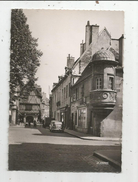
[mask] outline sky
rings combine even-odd
[[[124,13],[121,11],[101,11],[79,10],[33,10],[23,10],[27,18],[27,24],[29,25],[31,33],[34,38],[38,38],[38,49],[42,51],[43,55],[40,60],[40,66],[37,71],[36,75],[38,78],[37,84],[41,86],[43,92],[45,92],[48,98],[53,84],[58,82],[58,76],[64,75],[65,71],[65,67],[67,63],[67,59],[68,53],[76,59],[80,57],[80,43],[84,40],[85,42],[85,28],[87,21],[90,21],[90,25],[95,24],[99,25],[99,31],[101,31],[105,26],[111,35],[111,37],[116,39],[120,38],[123,33],[124,35]]]

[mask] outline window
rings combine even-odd
[[[109,85],[109,89],[112,89],[113,91],[114,87],[113,85],[114,79],[113,77],[109,77],[109,83],[108,81]]]
[[[66,99],[68,96],[68,84],[66,87]]]
[[[56,101],[56,93],[55,95],[55,103]]]
[[[81,98],[83,98],[84,94],[84,85],[82,85],[81,90]]]
[[[65,86],[64,88],[64,100],[65,98]]]
[[[19,106],[20,110],[25,110],[25,105],[20,104]]]
[[[77,111],[75,114],[75,125],[77,125]]]
[[[87,126],[87,119],[86,114],[87,116],[87,112],[86,108],[81,108],[83,109],[79,109],[78,112],[78,126],[84,128],[88,127]]]
[[[70,98],[70,82],[68,85],[68,95]]]
[[[98,77],[96,79],[96,89],[102,89],[102,78]]]
[[[32,110],[32,105],[28,104],[30,105],[26,105],[25,108],[25,110],[30,111]]]
[[[78,88],[76,88],[76,100],[78,100]]]
[[[74,83],[74,78],[72,78],[72,86]]]
[[[61,96],[63,102],[63,96],[64,98],[63,92],[63,88],[62,91],[62,98]]]

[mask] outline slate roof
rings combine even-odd
[[[91,77],[92,71],[92,62],[89,62],[89,63],[86,67],[82,73],[81,77],[80,77],[74,85],[71,86],[74,87],[82,81],[89,77],[90,75]]]
[[[31,90],[28,91],[31,92],[32,88],[34,90],[37,92],[37,96],[42,97],[41,90],[40,92],[41,87],[36,84],[34,84],[34,82],[30,80],[31,81],[27,81],[29,82],[27,83],[23,86],[21,90],[20,95],[22,95],[24,90],[28,88],[26,87],[30,87],[31,89]]]
[[[109,50],[102,49],[98,51],[93,55],[92,60],[93,61],[107,60],[111,61],[115,61],[115,57],[113,53]]]
[[[116,50],[111,47],[109,49],[114,55],[116,60],[119,61],[119,54]]]

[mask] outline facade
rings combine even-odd
[[[85,39],[85,43],[82,42],[80,45],[80,57],[73,66],[72,71],[71,94],[71,118],[73,125],[74,130],[89,133],[95,136],[110,137],[121,137],[122,125],[122,99],[123,62],[123,36],[119,39],[112,39],[109,33],[105,27],[100,33],[98,25],[90,25],[88,21],[86,27]]]
[[[72,92],[71,97],[72,95],[71,104],[71,112],[74,129],[83,132],[92,134],[93,136],[112,137],[121,137],[122,123],[122,93],[123,87],[122,89],[123,72],[122,67],[117,67],[118,62],[116,61],[114,56],[112,52],[108,50],[101,49],[101,50],[95,53],[91,61],[88,65],[83,72],[81,76],[75,84],[71,87]]]
[[[57,118],[55,119],[62,120],[62,114],[65,121],[69,123],[65,126],[67,126],[71,129],[73,129],[81,132],[90,133],[91,135],[105,137],[121,137],[122,125],[122,101],[123,79],[123,36],[118,39],[112,39],[111,36],[106,28],[99,32],[99,25],[90,25],[89,20],[86,25],[85,38],[85,43],[82,42],[80,45],[80,57],[76,60],[71,68],[70,73],[66,76],[57,84],[55,86],[52,91],[52,108],[53,116]],[[69,85],[70,94],[66,98],[64,95],[66,92],[66,85]],[[70,117],[66,118],[66,109],[67,105],[70,109],[68,110]],[[60,98],[58,95],[59,92]]]
[[[21,89],[20,96],[19,104],[18,119],[21,120],[19,121],[24,123],[28,122],[33,123],[34,119],[37,121],[38,119],[40,122],[41,118],[41,107],[42,99],[41,88],[37,85],[33,83],[30,81]]]
[[[52,114],[52,118],[54,118],[59,121],[64,122],[64,126],[67,128],[69,128],[71,124],[70,123],[70,90],[71,74],[71,70],[74,63],[74,58],[69,55],[68,54],[67,61],[67,67],[65,67],[65,75],[63,76],[59,76],[59,82],[55,84],[53,84],[52,95]]]
[[[46,96],[46,93],[43,92],[42,95],[42,103],[40,104],[41,110],[41,119],[44,119],[49,117],[49,100]]]

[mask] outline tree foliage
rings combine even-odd
[[[10,58],[10,90],[11,96],[14,95],[15,89],[17,89],[17,87],[21,87],[24,83],[24,80],[31,80],[35,81],[36,80],[35,76],[37,69],[40,64],[40,57],[42,56],[42,52],[41,51],[37,49],[38,45],[37,41],[39,40],[34,38],[33,39],[31,31],[29,30],[29,26],[27,23],[27,19],[23,12],[23,10],[19,9],[13,9],[11,13],[11,44],[10,49],[11,53]]]

